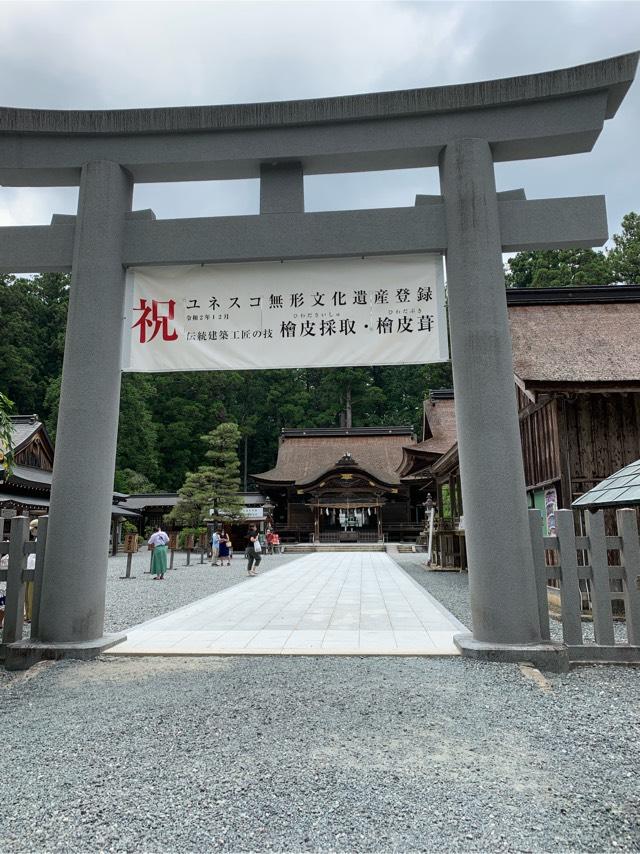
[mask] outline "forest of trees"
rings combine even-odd
[[[184,483],[187,472],[194,472],[204,461],[205,446],[202,437],[224,422],[236,422],[243,437],[240,447],[243,480],[246,443],[248,474],[270,468],[275,461],[279,433],[283,427],[324,426],[337,425],[349,389],[354,426],[411,424],[419,432],[424,398],[430,388],[451,387],[451,364],[420,366],[209,372],[123,375],[115,486],[118,491],[176,490]],[[14,413],[38,413],[55,441],[68,295],[69,277],[61,274],[43,274],[28,278],[0,275],[0,391],[14,402]],[[538,287],[609,284],[615,282],[640,283],[640,215],[631,212],[624,217],[621,234],[615,236],[613,248],[605,254],[586,249],[519,253],[508,261],[507,287]]]

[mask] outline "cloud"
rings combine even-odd
[[[639,48],[640,4],[609,2],[486,2],[453,3],[419,2],[164,2],[3,2],[0,20],[0,103],[11,106],[71,109],[228,103],[317,97],[482,80],[565,67]],[[633,145],[640,134],[637,84],[613,121],[608,123],[592,154],[497,166],[499,187],[524,186],[530,197],[606,192],[613,231],[626,211],[640,208]],[[407,172],[314,177],[306,180],[307,204],[314,209],[412,204],[415,192],[437,192],[434,170]],[[160,216],[196,216],[257,211],[257,189],[252,182],[219,182],[196,186],[136,187],[136,205],[155,207]],[[1,222],[47,221],[54,210],[67,212],[71,198],[66,191],[20,191],[1,189],[0,196]]]

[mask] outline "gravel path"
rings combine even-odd
[[[226,657],[201,659],[127,658],[39,665],[22,675],[0,671],[0,704],[5,762],[2,777],[1,852],[28,852],[389,851],[496,852],[639,851],[640,675],[634,668],[591,667],[549,677],[541,685],[524,677],[516,665],[490,665],[463,659],[385,658]],[[230,571],[197,566],[170,575],[164,586],[143,576],[127,583],[116,578],[125,561],[111,560],[108,607],[112,628],[139,621],[209,593],[243,577],[244,563]],[[469,618],[464,575],[426,573],[414,558],[402,559],[408,570],[465,623]]]
[[[201,565],[199,555],[192,556],[191,565],[186,567],[186,553],[176,553],[174,564],[175,569],[167,572],[163,582],[155,581],[149,573],[150,555],[146,549],[133,556],[132,574],[135,578],[122,580],[126,570],[126,555],[109,558],[106,599],[105,632],[115,632],[123,630],[247,580],[247,561],[239,554],[232,560],[230,567],[212,567],[205,557],[205,563]],[[296,559],[299,555],[264,555],[259,570],[265,572]]]

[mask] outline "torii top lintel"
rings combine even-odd
[[[468,84],[319,99],[238,105],[98,111],[65,111],[0,108],[0,183],[9,186],[78,185],[82,163],[92,160],[111,160],[124,166],[137,182],[204,180],[258,177],[263,163],[294,161],[301,163],[305,174],[316,174],[433,166],[446,143],[465,137],[483,138],[491,144],[494,161],[534,158],[590,151],[606,119],[613,117],[634,77],[639,56],[637,52],[566,69],[537,74]]]

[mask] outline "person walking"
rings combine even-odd
[[[248,539],[248,543],[245,552],[245,556],[248,560],[248,568],[247,573],[249,576],[253,576],[257,575],[257,568],[260,564],[262,555],[261,556],[262,548],[257,529],[253,527],[249,530]],[[255,563],[256,570],[252,569]]]
[[[220,538],[220,536],[217,530],[214,530],[211,539],[211,548],[212,552],[211,565],[218,565]]]
[[[226,532],[222,530],[219,536],[219,549],[220,565],[223,565],[226,559],[226,565],[230,567],[230,557],[229,538]]]
[[[148,540],[148,545],[152,547],[153,551],[151,563],[151,573],[154,577],[153,580],[163,580],[167,567],[167,545],[169,541],[168,535],[162,530],[161,526],[157,526],[155,531]]]

